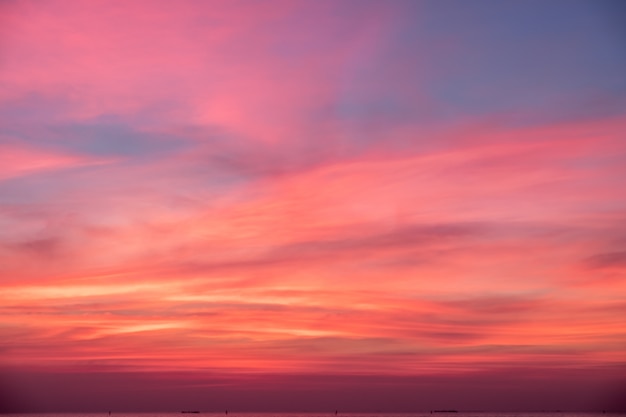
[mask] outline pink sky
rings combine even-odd
[[[142,1],[16,0],[0,4],[0,411],[236,409],[259,410],[427,410],[433,408],[498,409],[621,409],[626,359],[626,95],[624,45],[609,2],[383,1]]]

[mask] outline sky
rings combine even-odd
[[[412,411],[453,408],[468,410],[626,410],[626,9],[621,1],[589,0],[241,1],[185,0],[1,0],[0,5],[0,411],[177,411],[182,409],[252,411]]]

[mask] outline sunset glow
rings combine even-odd
[[[385,384],[397,395],[362,407],[437,408],[439,397],[412,399],[407,381],[445,381],[452,406],[490,408],[472,388],[502,385],[503,375],[519,376],[519,404],[530,409],[615,407],[626,373],[626,66],[624,36],[609,1],[219,1],[15,0],[0,3],[0,401],[0,411],[73,409],[55,380],[82,391],[131,386],[138,377],[153,392],[172,386],[193,390],[221,386],[217,407],[274,409],[277,402],[264,402],[248,392],[259,386],[299,398],[303,408],[359,408],[347,393]],[[95,409],[147,407],[139,395],[126,400],[116,391],[109,403],[92,403]],[[525,402],[536,392],[549,392],[559,380],[570,405],[556,396]],[[186,407],[165,399],[157,407]]]

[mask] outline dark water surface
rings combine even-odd
[[[111,417],[191,417],[195,416],[208,417],[330,417],[374,417],[589,417],[626,416],[626,413],[604,412],[468,412],[460,411],[452,413],[444,412],[409,412],[403,413],[363,412],[325,412],[240,412],[232,411],[227,414],[223,411],[219,412],[205,412],[201,411],[197,413],[167,412],[111,412]],[[72,413],[51,413],[3,414],[3,417],[109,417],[109,412],[92,413],[70,412]]]

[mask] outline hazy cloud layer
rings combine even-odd
[[[456,401],[442,407],[499,408],[486,392],[505,384],[520,395],[514,403],[529,409],[567,408],[561,399],[577,397],[570,407],[620,408],[616,387],[625,364],[626,328],[626,140],[625,57],[610,2],[564,1],[543,2],[193,1],[14,1],[0,4],[0,367],[0,398],[11,398],[1,410],[84,409],[88,400],[71,407],[63,391],[48,390],[55,378],[84,393],[96,410],[107,406],[92,393],[108,385],[108,398],[122,409],[142,409],[154,392],[168,392],[158,407],[180,410],[176,395],[202,407],[201,391],[213,386],[221,408],[241,393],[242,409],[295,409],[296,397],[305,408],[389,409],[391,402],[349,400],[381,390],[403,410],[441,407],[436,399],[412,405],[408,399],[418,388],[441,400],[445,385]],[[541,389],[552,389],[552,400],[525,401]],[[287,390],[295,401],[279,407],[278,391]],[[133,388],[135,400],[123,400],[121,390]],[[505,372],[522,372],[518,386]],[[267,401],[254,388],[267,383]],[[39,391],[31,405],[24,398]]]

